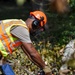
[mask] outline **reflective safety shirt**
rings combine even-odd
[[[28,28],[23,20],[14,19],[10,19],[8,20],[4,20],[0,21],[0,51],[3,55],[5,58],[8,54],[12,54],[12,51],[16,49],[16,48],[22,44],[20,40],[16,37],[14,36],[10,33],[11,29],[12,29],[16,26],[22,26],[26,28],[27,30]]]

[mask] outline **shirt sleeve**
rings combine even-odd
[[[16,27],[11,30],[11,34],[12,34],[20,39],[20,41],[28,43],[32,43],[30,37],[29,31],[25,28],[21,26],[18,26]]]

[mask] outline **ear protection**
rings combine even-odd
[[[34,30],[35,27],[35,29],[39,27],[43,27],[44,23],[43,19],[44,21],[44,17],[40,17],[40,20],[36,19],[32,22],[32,26]]]
[[[36,19],[32,22],[32,28],[35,29],[39,27],[40,25],[40,21]]]
[[[29,18],[31,18],[35,19],[32,23],[32,27],[33,29],[37,29],[39,27],[43,27],[44,23],[43,19],[44,21],[44,17],[40,17],[40,20],[36,19],[35,17],[30,15]]]

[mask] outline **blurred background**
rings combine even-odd
[[[36,36],[33,38],[31,37],[32,40],[34,45],[42,57],[48,65],[52,68],[51,64],[54,63],[54,66],[56,63],[56,66],[59,70],[61,63],[61,57],[59,53],[60,49],[62,49],[70,40],[75,38],[75,0],[0,0],[0,20],[9,19],[21,19],[26,20],[28,18],[30,11],[38,10],[42,10],[47,16],[48,20],[47,24],[48,28],[45,32],[42,32],[42,33],[38,35],[38,37]],[[38,68],[24,56],[24,54],[21,55],[21,53],[23,53],[19,47],[19,52],[17,49],[16,53],[13,53],[12,57],[10,57],[8,58],[12,60],[13,62],[15,59],[18,64],[19,62],[19,65],[15,67],[13,67],[14,71],[15,71],[16,75],[30,75],[25,71],[21,69],[22,67],[20,66],[25,66],[25,68],[28,68],[26,69],[32,72],[37,72]],[[39,37],[39,39],[37,38]]]

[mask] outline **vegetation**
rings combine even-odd
[[[75,38],[75,0],[69,0],[69,2],[70,12],[64,13],[65,14],[61,14],[54,12],[50,11],[50,9],[48,9],[44,8],[44,12],[45,12],[48,18],[48,26],[49,28],[44,32],[43,32],[37,36],[34,37],[34,39],[31,38],[33,42],[34,45],[40,54],[42,58],[45,62],[48,65],[52,68],[53,68],[52,63],[55,64],[56,64],[56,68],[59,69],[61,64],[61,55],[59,53],[60,49],[62,49],[70,40]],[[7,3],[2,2],[0,5],[0,10],[1,8],[0,15],[1,13],[0,17],[1,21],[3,19],[20,18],[18,19],[22,18],[24,21],[28,16],[28,15],[31,10],[31,6],[30,2],[25,2],[23,6],[17,6],[14,1],[12,4],[11,1],[9,2],[5,2]],[[16,75],[29,75],[29,72],[30,74],[32,73],[36,73],[39,69],[40,68],[36,68],[38,67],[28,59],[27,56],[26,57],[20,48],[19,49],[11,55],[9,59],[13,61],[15,64],[15,68],[13,65],[14,72],[15,70]],[[48,7],[48,6],[46,3],[44,6]],[[28,71],[31,71],[31,73],[30,72]],[[31,0],[27,0],[29,1]],[[39,36],[39,40],[38,38]]]

